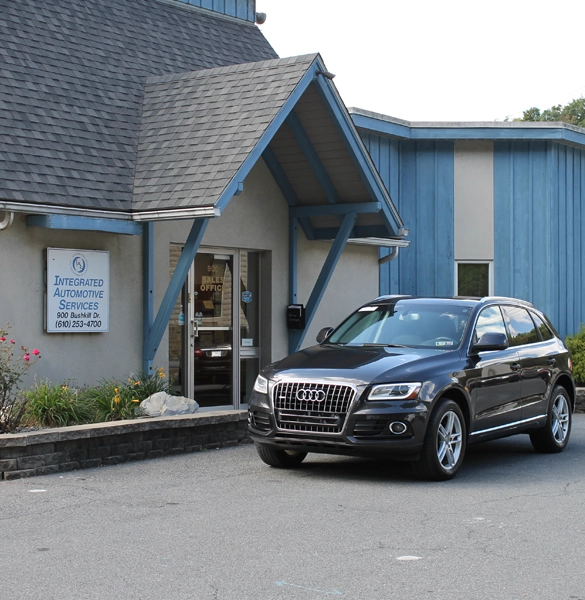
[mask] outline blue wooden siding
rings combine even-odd
[[[179,1],[234,17],[246,20],[254,23],[256,17],[255,0],[177,0]]]
[[[380,294],[399,293],[421,295],[454,295],[454,144],[450,141],[402,141],[364,133],[362,138],[406,226],[410,231],[408,238],[411,243],[409,248],[401,249],[397,259],[384,264],[380,268]]]
[[[514,296],[529,300],[547,313],[563,337],[577,331],[581,322],[585,322],[585,308],[583,284],[585,280],[585,262],[581,259],[585,248],[585,240],[581,233],[582,204],[585,197],[585,152],[579,149],[547,141],[517,141],[513,142],[495,142],[494,147],[494,212],[495,230],[494,285],[496,294]]]

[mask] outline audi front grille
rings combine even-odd
[[[277,427],[284,430],[293,431],[327,433],[336,434],[342,431],[349,408],[356,395],[356,389],[350,385],[309,382],[281,382],[274,387],[273,398]]]

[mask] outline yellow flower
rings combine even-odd
[[[61,389],[63,390],[67,390],[68,388],[68,386],[67,385],[63,385]]]
[[[138,380],[134,382],[135,387],[136,386],[140,385],[140,380],[139,382]]]
[[[120,398],[117,394],[114,398],[114,402],[115,404],[119,404],[120,400]]]
[[[119,391],[117,387],[113,389],[115,390],[114,391],[116,395],[120,392]]]
[[[158,371],[158,373],[159,377],[164,378],[165,376],[164,369],[162,368],[161,367]]]
[[[138,399],[133,399],[132,402],[134,403],[138,403],[141,401]]]

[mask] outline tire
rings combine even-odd
[[[549,402],[546,423],[544,427],[530,432],[530,440],[535,450],[542,453],[557,453],[563,451],[567,445],[570,435],[572,423],[572,409],[570,400],[567,391],[562,386],[556,386],[553,390]]]
[[[451,479],[456,475],[464,459],[467,437],[465,420],[458,404],[452,400],[446,398],[439,401],[432,413],[427,426],[423,448],[419,460],[414,464],[417,474],[424,479],[434,481],[442,481]]]
[[[259,444],[256,444],[256,450],[263,462],[270,466],[278,468],[294,468],[300,465],[307,455],[307,452],[301,452],[282,450]]]

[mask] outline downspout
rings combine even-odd
[[[399,253],[399,246],[395,246],[391,248],[391,253],[386,256],[379,258],[379,265],[381,265],[396,259]]]
[[[3,230],[8,228],[13,223],[14,217],[14,212],[6,211],[2,212],[0,212],[0,230]]]

